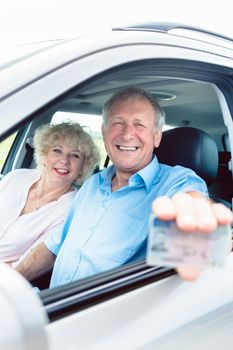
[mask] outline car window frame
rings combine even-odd
[[[153,283],[177,274],[175,270],[171,268],[158,266],[148,266],[145,260],[135,262],[80,280],[69,283],[69,288],[65,285],[54,288],[41,291],[39,295],[51,323],[71,314],[78,312],[93,306],[142,287],[150,283]]]

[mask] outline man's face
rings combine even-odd
[[[107,121],[107,125],[102,125],[102,132],[106,150],[109,156],[116,168],[117,172],[121,172],[130,174],[134,174],[147,165],[151,160],[154,147],[158,147],[161,139],[161,129],[156,129],[155,122],[155,113],[153,108],[147,99],[142,97],[143,98],[132,98],[123,102],[116,102],[112,107]]]

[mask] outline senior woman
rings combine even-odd
[[[47,124],[36,130],[33,141],[35,151],[34,155],[37,166],[37,169],[18,169],[7,174],[0,182],[0,205],[1,211],[0,234],[0,260],[15,266],[21,257],[25,256],[51,232],[61,229],[68,210],[77,188],[93,171],[99,160],[99,153],[90,135],[84,131],[82,127],[77,123],[71,122],[66,122],[56,125],[51,125]]]

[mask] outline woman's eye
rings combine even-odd
[[[79,155],[77,154],[72,154],[72,157],[75,158],[79,158]]]
[[[57,148],[54,148],[52,151],[56,153],[61,153],[61,150]]]

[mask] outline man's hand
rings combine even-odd
[[[155,200],[153,204],[153,211],[156,217],[162,220],[175,220],[177,225],[182,231],[189,232],[199,231],[207,234],[215,230],[218,225],[230,225],[233,221],[233,216],[232,211],[223,205],[218,203],[212,203],[209,199],[204,197],[201,194],[194,192],[182,193],[176,194],[173,198],[165,197],[160,197]],[[200,270],[194,267],[181,266],[176,269],[177,271],[182,278],[186,280],[193,280],[197,279],[200,273]]]

